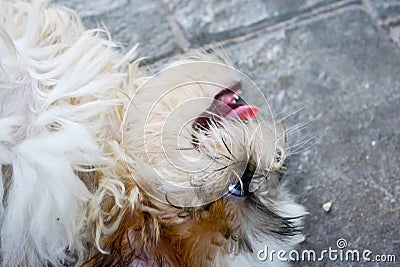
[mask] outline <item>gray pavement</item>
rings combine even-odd
[[[86,26],[92,28],[103,22],[110,31],[114,39],[122,44],[125,51],[137,42],[141,43],[139,55],[147,58],[144,64],[156,66],[180,57],[190,48],[207,48],[211,46],[222,46],[237,67],[255,81],[264,92],[278,118],[286,117],[285,124],[290,128],[302,123],[308,123],[299,130],[291,134],[292,151],[285,177],[291,191],[296,194],[298,202],[306,206],[309,212],[305,228],[306,239],[299,249],[320,251],[331,247],[336,250],[339,237],[347,240],[347,249],[371,250],[374,254],[396,254],[397,263],[358,263],[342,261],[298,262],[297,266],[400,266],[400,47],[400,0],[363,1],[347,0],[289,0],[167,1],[125,0],[77,1],[60,0],[55,3],[62,3],[76,10],[82,16]],[[322,209],[322,204],[332,201],[332,208],[328,213]],[[302,148],[294,146],[308,140]]]

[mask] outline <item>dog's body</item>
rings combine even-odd
[[[138,62],[130,63],[134,49],[125,56],[117,52],[114,45],[102,31],[85,31],[77,15],[71,10],[47,6],[41,1],[2,0],[0,4],[0,130],[1,198],[1,255],[3,266],[85,265],[90,266],[238,266],[263,264],[257,257],[257,251],[267,246],[271,249],[288,249],[303,239],[299,231],[301,217],[306,213],[302,207],[294,203],[279,183],[279,170],[284,162],[286,141],[283,127],[269,120],[259,122],[257,107],[233,102],[233,98],[238,98],[240,82],[237,72],[220,60],[211,60],[205,55],[180,63],[149,79],[138,73]],[[206,99],[188,106],[184,104],[197,99]]]

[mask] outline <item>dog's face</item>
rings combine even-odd
[[[284,158],[285,139],[283,130],[275,125],[271,115],[268,122],[261,116],[257,116],[260,110],[257,106],[249,104],[241,97],[243,90],[249,89],[242,85],[240,73],[231,67],[220,62],[195,60],[176,64],[150,78],[140,86],[127,108],[123,125],[122,144],[128,165],[131,170],[132,178],[147,192],[163,202],[182,207],[198,207],[212,202],[229,193],[238,197],[243,197],[257,188],[271,172],[279,170]],[[136,170],[147,170],[140,173]]]
[[[239,72],[227,65],[216,61],[205,61],[201,58],[176,64],[141,83],[126,108],[123,123],[122,145],[130,180],[135,183],[132,188],[134,203],[124,215],[117,235],[111,242],[117,251],[125,251],[123,260],[134,264],[145,261],[174,266],[208,266],[221,263],[233,254],[246,253],[250,255],[272,239],[279,243],[296,243],[291,238],[299,235],[299,218],[304,212],[300,206],[293,204],[279,184],[279,171],[282,167],[285,157],[286,138],[283,126],[274,122],[271,116],[261,116],[259,107],[247,103],[240,95],[247,89]],[[95,260],[105,265],[116,264],[115,255],[109,257],[103,256]],[[137,221],[143,222],[144,228],[139,228]]]

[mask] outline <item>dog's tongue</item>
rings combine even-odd
[[[242,119],[247,119],[256,117],[260,110],[257,106],[253,105],[243,105],[231,110],[226,116],[226,118],[231,119],[239,118]]]
[[[240,93],[238,85],[234,85],[233,88],[237,89],[234,91],[230,89],[223,89],[215,96],[213,101],[209,108],[198,117],[193,124],[193,129],[209,129],[212,121],[218,124],[221,120],[221,118],[225,118],[229,120],[239,119],[243,120],[247,120],[256,117],[260,111],[260,108],[254,105],[249,105],[240,97]]]

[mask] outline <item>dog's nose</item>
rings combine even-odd
[[[249,189],[251,181],[255,172],[255,166],[249,163],[248,164],[240,180],[235,184],[231,184],[229,187],[229,192],[234,195],[236,196],[243,197],[247,196],[249,193]]]

